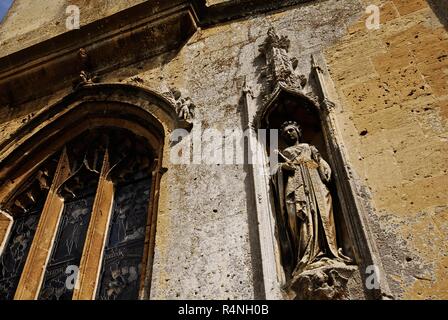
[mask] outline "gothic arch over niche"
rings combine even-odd
[[[171,130],[181,127],[189,128],[190,124],[180,119],[173,103],[161,95],[136,86],[117,84],[88,85],[66,97],[56,104],[44,109],[0,146],[0,204],[2,222],[7,222],[7,234],[0,234],[3,251],[12,230],[14,215],[11,205],[12,200],[20,207],[26,207],[26,201],[14,198],[25,191],[27,199],[34,197],[31,188],[46,190],[44,200],[40,202],[41,213],[34,238],[41,237],[46,241],[32,242],[15,295],[15,299],[38,299],[45,274],[39,268],[31,267],[37,263],[42,266],[48,265],[49,255],[54,242],[64,206],[64,201],[58,192],[48,185],[60,183],[70,176],[71,163],[68,155],[67,144],[87,132],[111,130],[126,132],[135,140],[140,139],[146,144],[152,159],[150,199],[148,199],[148,221],[146,228],[144,276],[141,277],[139,298],[149,298],[152,265],[151,260],[153,251],[159,187],[161,176],[169,141],[165,138]],[[90,246],[85,245],[80,266],[80,288],[75,288],[73,299],[95,299],[97,287],[92,287],[91,282],[98,284],[101,265],[97,254],[104,251],[109,225],[108,219],[101,218],[102,214],[95,215],[95,211],[109,212],[109,220],[113,210],[114,181],[106,173],[114,168],[113,154],[110,150],[102,155],[102,165],[98,169],[97,194],[105,194],[110,193],[109,202],[96,194],[86,238]],[[95,238],[94,234],[99,232],[94,228],[94,222],[103,225],[103,238]],[[48,226],[52,226],[55,235],[47,235],[52,233]],[[24,191],[24,185],[31,189]]]

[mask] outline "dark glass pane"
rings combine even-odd
[[[151,183],[151,179],[143,179],[145,180],[136,181],[124,186],[117,186],[115,190],[114,197],[115,198],[107,245],[105,251],[97,298],[103,300],[132,300],[138,298],[142,269],[142,264],[144,252],[146,223],[147,222]]]
[[[9,240],[6,246],[3,254],[0,259],[0,300],[12,300],[14,296],[23,269],[27,258],[30,247],[36,231],[43,205],[42,203],[38,205],[37,210],[28,214],[16,218],[13,224]]]
[[[64,208],[57,236],[46,272],[39,299],[44,300],[72,300],[73,289],[68,287],[66,283],[70,274],[65,273],[69,266],[74,266],[79,267],[85,242],[91,216],[95,194],[84,195],[70,202],[66,202]]]
[[[52,158],[48,159],[35,173],[31,175],[27,183],[20,187],[5,208],[13,217],[14,221],[7,241],[3,252],[0,258],[0,300],[11,300],[13,299],[34,238],[39,221],[41,213],[43,209],[59,158],[59,154],[55,154]]]

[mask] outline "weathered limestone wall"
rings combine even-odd
[[[425,0],[406,0],[380,1],[364,0],[365,6],[373,3],[381,6],[381,29],[368,31],[365,26],[366,15],[348,28],[348,33],[337,44],[326,50],[326,58],[344,110],[338,115],[349,155],[357,172],[371,191],[374,208],[371,218],[371,227],[375,234],[391,288],[396,296],[409,299],[448,298],[448,249],[447,245],[448,223],[448,126],[448,26],[441,23]]]
[[[258,46],[264,41],[268,28],[274,26],[280,35],[288,35],[291,41],[291,55],[299,58],[300,72],[308,75],[310,68],[309,55],[324,50],[342,108],[336,118],[344,136],[344,144],[356,173],[372,193],[371,228],[377,240],[393,292],[399,298],[447,298],[447,292],[447,184],[447,125],[447,31],[424,1],[393,1],[327,0],[295,7],[279,13],[263,15],[198,31],[179,52],[172,52],[138,64],[120,69],[103,77],[103,82],[128,82],[160,91],[173,87],[178,88],[196,104],[196,128],[214,128],[222,131],[243,126],[242,84],[245,76],[257,96],[262,86],[259,75],[263,62],[258,56]],[[162,183],[151,299],[197,298],[226,299],[262,298],[261,272],[255,227],[256,223],[246,168],[242,165],[170,165]],[[18,13],[14,20],[11,14],[0,31],[0,42],[6,41],[0,52],[12,52],[63,31],[65,18],[57,26],[45,30],[48,21],[54,22],[64,16],[64,1],[52,0],[56,6],[41,12],[32,29],[22,20],[17,20],[21,11],[33,12],[28,2],[16,1],[12,14]],[[1,106],[0,111],[0,141],[8,136],[45,106],[50,105],[70,92],[71,87],[48,97],[19,106]],[[382,5],[382,27],[377,31],[365,30],[363,11],[372,2]],[[99,10],[97,2],[86,1],[85,6],[91,14],[81,18],[91,21],[139,1],[118,1],[123,7],[110,3],[109,9]]]
[[[55,0],[35,1],[29,0],[25,1],[15,0],[7,15],[0,26],[0,57],[10,54],[65,32],[67,32],[66,25],[66,20],[69,15],[66,13],[67,5],[77,5],[80,9],[80,26],[81,26],[110,15],[145,1],[146,0],[102,0],[98,1],[84,0]]]

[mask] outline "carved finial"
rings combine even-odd
[[[286,36],[280,36],[278,35],[273,27],[270,27],[267,33],[268,36],[264,44],[260,47],[260,51],[265,52],[273,48],[282,49],[288,52],[290,47],[290,41],[288,37]]]
[[[268,30],[266,41],[260,47],[260,52],[266,57],[266,67],[263,72],[271,86],[272,91],[278,86],[280,86],[295,90],[301,90],[305,87],[307,80],[305,76],[297,74],[296,71],[299,61],[295,58],[290,58],[288,53],[291,43],[287,36],[279,36],[275,31],[273,27]]]
[[[333,111],[335,109],[336,105],[334,102],[325,97],[322,103],[322,104],[325,108],[327,112]]]
[[[313,54],[311,56],[311,62],[312,68],[317,68],[318,66],[315,58]]]
[[[322,72],[322,69],[314,56],[315,55],[311,55],[311,62],[312,68],[319,72]]]
[[[253,99],[254,97],[253,91],[252,91],[251,87],[247,84],[247,80],[245,76],[243,87],[243,93],[247,96],[248,96]]]

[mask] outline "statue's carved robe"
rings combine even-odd
[[[299,274],[305,270],[317,267],[337,261],[346,263],[349,259],[340,253],[337,246],[332,200],[330,192],[326,185],[331,176],[331,169],[326,161],[321,158],[318,151],[315,147],[303,143],[286,148],[282,153],[284,157],[288,159],[293,170],[279,169],[274,178],[274,183],[276,190],[279,212],[279,222],[285,225],[286,238],[288,242],[294,270],[293,275]]]

